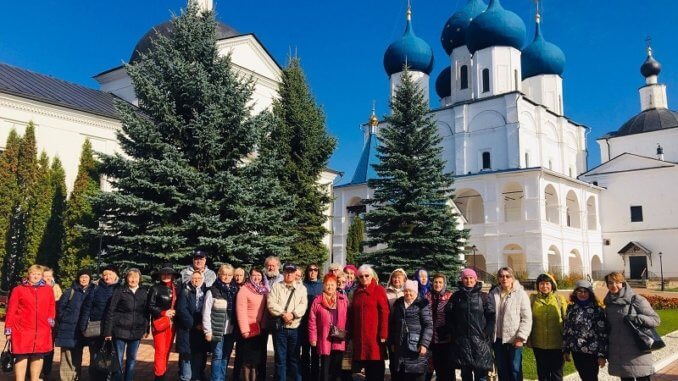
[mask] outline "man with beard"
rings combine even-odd
[[[272,287],[276,283],[283,281],[283,276],[280,272],[280,259],[276,256],[270,256],[265,259],[264,265],[267,279],[268,279],[268,284]]]

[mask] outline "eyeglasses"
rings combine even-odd
[[[358,276],[360,277],[358,278],[369,278],[372,276],[368,274],[363,274]]]
[[[574,291],[577,293],[588,293],[589,291],[585,289],[578,289]]]
[[[312,271],[317,272],[320,270],[317,268],[309,268],[308,271]]]
[[[502,275],[499,275],[498,278],[512,278],[512,275],[506,274]]]

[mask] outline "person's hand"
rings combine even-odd
[[[606,359],[601,357],[599,358],[598,359],[598,364],[600,368],[601,368],[605,367],[606,363]]]
[[[112,339],[112,336],[106,336],[104,339],[104,340],[109,341],[113,340]]]
[[[6,334],[5,337],[6,335],[6,339],[7,341],[11,341],[11,334]]]
[[[213,337],[214,336],[210,333],[209,333],[205,335],[206,340],[209,342],[211,342]]]
[[[382,339],[384,338],[380,339],[380,343],[385,343],[386,341],[386,339]]]
[[[150,333],[144,333],[143,337],[144,339],[148,338],[149,334]]]
[[[165,311],[165,316],[170,317],[168,318],[173,318],[175,316],[176,312],[176,311],[172,309]]]
[[[313,347],[316,347],[317,343],[316,341],[312,341],[311,343],[310,341],[310,345]]]
[[[566,352],[562,355],[564,356],[564,360],[568,362],[572,361],[571,360],[571,356],[569,352]]]
[[[425,356],[427,352],[427,348],[423,346],[420,346],[419,349],[419,355],[421,356]]]
[[[514,346],[515,348],[519,348],[523,347],[524,344],[522,340],[520,339],[516,339],[514,342]]]
[[[249,338],[250,334],[250,332],[243,332],[242,334],[243,338]]]

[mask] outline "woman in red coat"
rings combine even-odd
[[[386,355],[386,342],[388,335],[389,306],[385,291],[378,283],[371,267],[363,264],[358,270],[359,284],[354,293],[352,303],[349,309],[349,318],[350,334],[353,341],[353,360],[365,368],[365,381],[383,380],[385,371],[384,362]]]
[[[30,381],[38,381],[43,364],[43,359],[45,355],[53,350],[52,328],[55,321],[55,299],[52,289],[43,279],[43,267],[38,265],[32,265],[27,272],[27,278],[23,279],[21,284],[13,289],[9,300],[5,326],[5,334],[12,345],[12,353],[16,356],[15,371],[15,380],[24,381],[29,363],[30,361]]]

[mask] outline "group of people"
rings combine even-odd
[[[609,362],[609,373],[625,380],[649,380],[653,370],[652,356],[637,349],[625,318],[652,328],[661,322],[644,297],[634,294],[621,273],[613,272],[604,277],[609,291],[602,304],[597,300],[590,282],[580,279],[568,299],[558,294],[556,279],[545,273],[536,278],[537,292],[529,296],[509,266],[497,271],[497,285],[486,293],[473,268],[463,269],[455,286],[449,285],[445,275],[418,269],[410,280],[405,269],[395,269],[383,287],[373,267],[331,264],[323,277],[320,266],[312,263],[303,270],[290,262],[281,267],[278,257],[267,257],[263,268],[255,266],[247,271],[224,263],[215,272],[206,267],[206,252],[195,250],[192,265],[177,273],[171,263],[163,264],[153,274],[154,284],[149,287],[141,284],[142,275],[138,268],[127,269],[121,282],[116,266],[103,267],[96,286],[89,271],[81,269],[71,287],[61,292],[49,272],[39,265],[30,266],[23,282],[10,293],[5,332],[16,357],[16,381],[24,380],[28,369],[32,381],[48,373],[54,344],[61,348],[60,380],[79,380],[84,346],[89,347],[91,365],[102,347],[112,344],[121,366],[112,376],[114,380],[133,380],[136,358],[141,339],[153,334],[155,380],[165,380],[172,343],[179,354],[179,380],[206,380],[207,355],[211,354],[211,381],[227,381],[229,360],[235,347],[233,380],[256,381],[265,379],[268,339],[273,338],[276,380],[310,381],[351,380],[353,373],[363,371],[367,381],[384,379],[387,358],[392,381],[425,381],[434,376],[441,381],[454,380],[458,368],[464,381],[484,381],[494,366],[501,380],[522,381],[522,350],[526,346],[533,348],[540,380],[562,380],[564,361],[572,360],[582,380],[597,380],[598,369]],[[91,381],[108,377],[90,366]]]

